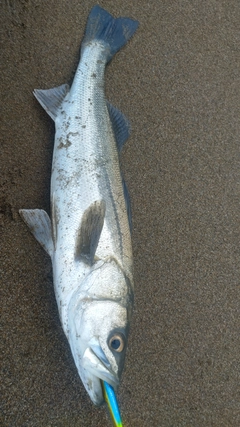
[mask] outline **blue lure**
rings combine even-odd
[[[123,425],[121,419],[120,411],[118,405],[115,392],[112,386],[106,382],[102,381],[103,392],[105,400],[108,406],[109,411],[112,418],[114,427],[123,427]]]

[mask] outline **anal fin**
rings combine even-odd
[[[58,114],[59,109],[64,99],[69,91],[69,85],[67,84],[60,85],[62,86],[44,90],[40,89],[36,89],[32,92],[38,101],[48,114],[55,122],[55,120]]]

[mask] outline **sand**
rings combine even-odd
[[[121,160],[132,202],[133,224],[133,247],[135,267],[135,309],[124,372],[118,396],[125,427],[224,427],[240,425],[240,315],[240,69],[239,40],[240,2],[236,0],[109,1],[99,3],[114,15],[132,17],[140,21],[140,28],[127,46],[118,53],[108,67],[106,74],[106,90],[108,99],[125,113],[132,125],[132,134],[124,149]],[[72,81],[79,57],[79,49],[89,9],[96,3],[89,1],[4,0],[1,11],[1,110],[2,126],[0,190],[1,238],[1,301],[2,311],[1,368],[2,409],[0,424],[5,427],[89,427],[104,427],[110,425],[105,408],[94,408],[79,379],[67,342],[60,325],[53,289],[50,259],[30,233],[18,215],[19,208],[43,208],[49,212],[49,190],[54,131],[54,125],[31,94],[34,88],[48,88]]]

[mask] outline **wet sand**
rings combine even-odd
[[[135,309],[124,373],[118,396],[125,427],[184,427],[224,427],[240,425],[240,337],[240,140],[240,70],[239,37],[240,5],[239,0],[148,1],[100,1],[102,6],[115,15],[132,17],[140,21],[140,28],[128,45],[116,55],[106,71],[106,90],[108,99],[125,113],[132,125],[132,132],[121,159],[132,202],[133,224],[133,246],[135,266]],[[93,406],[78,377],[67,342],[60,325],[53,289],[50,260],[22,222],[18,214],[19,208],[43,208],[49,212],[49,189],[54,126],[32,95],[33,88],[49,88],[72,81],[79,57],[79,49],[89,11],[95,3],[88,1],[24,1],[4,0],[1,17],[1,110],[2,126],[0,190],[1,250],[1,299],[2,311],[1,368],[2,409],[0,422],[1,426],[42,427],[103,427],[110,425],[104,408],[98,409]]]

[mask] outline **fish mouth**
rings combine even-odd
[[[99,345],[93,344],[84,351],[82,362],[82,366],[90,373],[98,379],[106,382],[111,385],[114,389],[116,391],[118,387],[119,383],[119,379],[117,375],[112,371],[111,366],[102,349]]]

